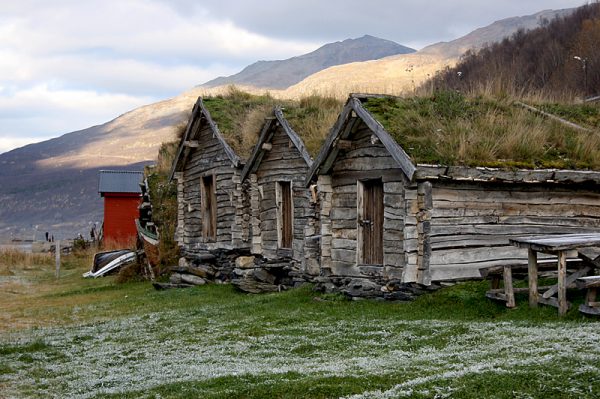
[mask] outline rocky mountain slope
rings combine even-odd
[[[411,53],[416,50],[398,44],[392,41],[378,38],[368,35],[355,39],[349,39],[339,42],[329,43],[312,52],[285,60],[267,61],[259,61],[246,67],[239,73],[226,77],[220,77],[205,83],[203,87],[213,87],[231,84],[274,89],[284,89],[299,82],[303,79],[312,74],[329,67],[353,62],[379,59],[391,55]]]

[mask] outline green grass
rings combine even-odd
[[[581,316],[575,307],[562,319],[553,307],[528,308],[526,296],[517,296],[517,308],[512,310],[484,298],[488,285],[484,282],[464,283],[426,295],[412,302],[346,301],[339,296],[317,294],[308,286],[285,292],[252,296],[238,292],[228,285],[211,285],[182,290],[156,291],[146,282],[116,284],[114,278],[84,280],[79,277],[86,266],[82,263],[55,281],[50,264],[21,281],[28,288],[18,297],[0,297],[0,306],[7,311],[7,323],[0,327],[0,389],[7,397],[174,398],[328,398],[354,395],[358,398],[403,397],[429,398],[434,397],[478,398],[483,397],[596,397],[600,392],[599,338],[598,320]],[[576,305],[582,297],[569,295]]]
[[[541,168],[600,169],[600,135],[596,132],[581,132],[517,106],[508,98],[496,99],[485,97],[467,97],[452,91],[441,91],[429,97],[395,98],[371,98],[364,102],[365,108],[380,122],[416,163],[497,167],[506,168]],[[576,123],[584,119],[593,127],[598,128],[598,108],[591,106],[555,105],[545,110],[564,116],[568,110]]]
[[[596,103],[582,104],[545,103],[544,103],[540,104],[535,104],[533,105],[544,111],[550,113],[587,128],[591,128],[600,129],[600,104]]]

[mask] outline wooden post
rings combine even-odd
[[[559,251],[558,254],[558,301],[559,315],[565,315],[568,309],[568,305],[566,297],[566,270],[567,272],[566,263],[566,251]]]
[[[511,266],[504,266],[503,270],[504,288],[506,300],[506,307],[511,308],[515,308],[515,300],[513,287],[512,270]]]
[[[60,274],[60,265],[61,261],[60,259],[61,255],[60,240],[57,240],[55,244],[55,256],[56,268],[55,275],[57,279],[59,278]]]
[[[537,307],[538,303],[538,277],[537,256],[537,252],[533,251],[532,249],[528,249],[528,276],[529,298],[529,303],[530,307]]]

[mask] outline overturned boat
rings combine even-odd
[[[119,270],[123,266],[137,262],[137,252],[127,249],[123,249],[121,250],[117,250],[95,253],[93,263],[91,270],[83,274],[83,277],[89,278],[93,277],[94,278],[103,276]]]

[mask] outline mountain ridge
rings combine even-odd
[[[284,89],[300,81],[311,74],[330,66],[343,64],[351,62],[371,60],[393,55],[415,52],[415,50],[389,40],[379,38],[369,35],[365,35],[359,38],[328,43],[309,53],[283,60],[263,61],[258,61],[245,67],[242,71],[230,76],[213,79],[201,85],[208,88],[231,84],[244,85],[272,89]]]

